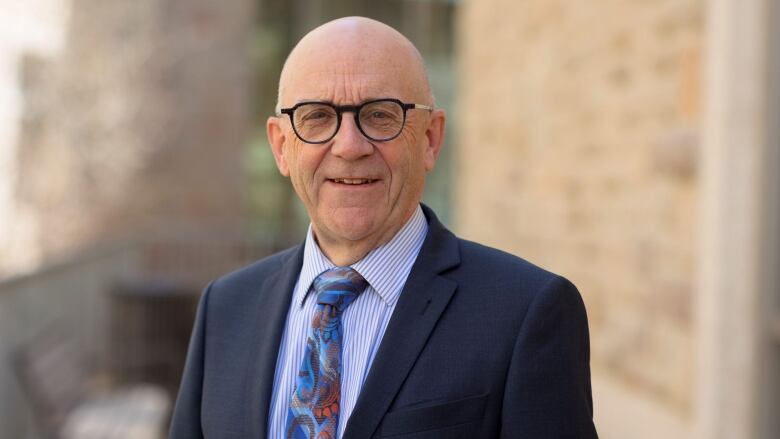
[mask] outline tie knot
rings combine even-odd
[[[313,285],[317,293],[317,303],[320,304],[333,306],[340,312],[350,305],[365,288],[368,282],[356,271],[350,267],[337,267],[322,273],[314,279]]]

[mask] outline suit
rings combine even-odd
[[[458,238],[441,225],[431,210],[424,206],[430,229],[405,285],[344,433],[344,439],[392,437],[399,439],[452,438],[597,438],[593,423],[589,362],[589,338],[585,309],[578,291],[570,282],[514,256]],[[266,438],[268,415],[279,345],[303,255],[302,245],[264,259],[212,282],[202,295],[171,427],[170,438]]]

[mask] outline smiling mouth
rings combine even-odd
[[[337,178],[333,179],[329,179],[329,181],[341,184],[352,185],[360,185],[373,183],[379,180],[378,179],[358,178]]]

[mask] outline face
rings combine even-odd
[[[439,109],[432,112],[414,109],[408,111],[405,125],[399,137],[385,142],[375,142],[363,136],[356,125],[353,113],[344,113],[337,135],[326,144],[306,144],[295,135],[288,116],[270,118],[267,125],[268,135],[280,172],[291,179],[294,188],[309,213],[319,245],[362,246],[368,244],[371,249],[391,239],[410,216],[421,199],[426,173],[433,168],[441,146],[445,116]],[[323,53],[308,52],[305,59],[291,59],[286,68],[288,77],[283,77],[282,107],[290,107],[299,102],[308,100],[327,101],[339,105],[354,105],[376,98],[396,98],[405,102],[431,104],[426,97],[415,92],[420,88],[413,78],[405,77],[403,63],[392,63],[386,47],[366,47],[357,41],[350,46],[342,44],[342,53],[334,54],[332,49]]]

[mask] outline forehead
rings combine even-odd
[[[409,48],[395,41],[383,41],[379,39],[368,41],[340,36],[339,38],[322,39],[308,42],[295,50],[285,66],[280,82],[281,90],[280,96],[282,105],[287,106],[306,100],[325,100],[340,104],[354,104],[368,99],[386,97],[396,98],[406,101],[416,100],[415,91],[420,88],[420,63]]]
[[[385,72],[357,71],[345,71],[341,69],[307,69],[292,78],[284,89],[283,100],[285,104],[293,104],[307,100],[319,100],[328,101],[338,104],[355,104],[371,99],[387,97],[410,101],[411,89],[408,84],[396,75]]]

